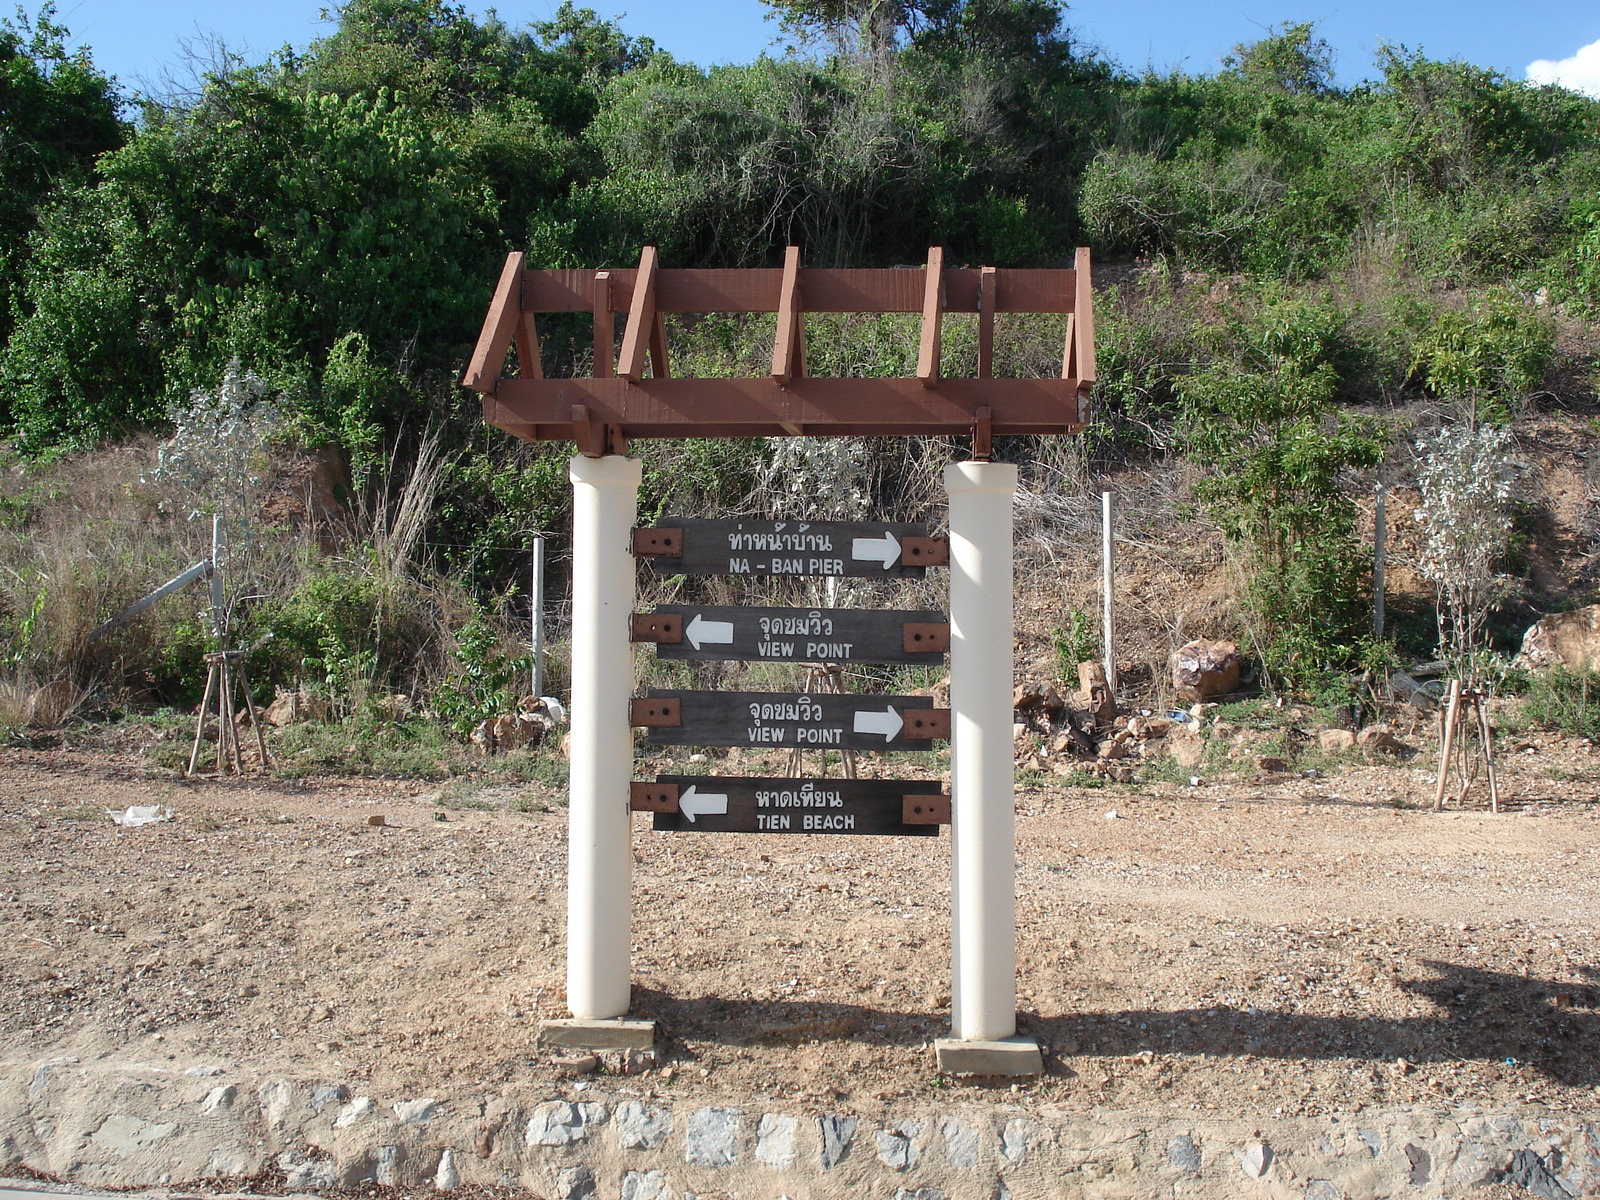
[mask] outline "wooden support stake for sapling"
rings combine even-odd
[[[1442,743],[1435,801],[1435,811],[1442,810],[1449,773],[1452,765],[1456,731],[1458,727],[1462,685],[1460,679],[1451,679],[1447,705],[1443,719]]]
[[[1483,760],[1490,796],[1491,812],[1500,812],[1500,801],[1493,749],[1493,731],[1489,721],[1483,693],[1455,678],[1450,685],[1447,704],[1441,713],[1441,752],[1434,810],[1441,811],[1452,770],[1459,771],[1460,787],[1456,797],[1457,803],[1464,803],[1476,777],[1479,757]],[[1470,751],[1466,743],[1469,733],[1476,735],[1479,744],[1476,752]]]
[[[1491,800],[1491,812],[1499,813],[1499,794],[1494,759],[1492,732],[1486,707],[1479,699],[1475,704],[1478,717],[1482,747],[1486,764],[1486,771]]]
[[[195,773],[202,740],[205,716],[210,707],[211,700],[217,679],[217,665],[213,663],[209,665],[207,681],[199,713],[191,755],[185,774],[190,777]]]

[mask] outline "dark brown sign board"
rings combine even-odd
[[[927,566],[948,564],[948,540],[928,538],[926,524],[914,523],[824,522],[663,518],[656,526],[634,530],[634,552],[659,574],[773,576],[832,576],[862,578],[922,578]]]
[[[938,781],[854,780],[662,775],[653,783],[634,783],[632,805],[635,810],[654,812],[653,829],[660,831],[938,836],[940,823],[949,823],[949,798]]]
[[[944,614],[933,611],[768,608],[727,606],[659,605],[650,613],[634,615],[632,637],[635,642],[655,642],[661,659],[764,661],[807,663],[845,663],[940,664],[949,646],[949,625]]]
[[[631,724],[648,728],[650,745],[799,747],[804,749],[903,750],[931,749],[933,739],[950,737],[950,710],[934,708],[931,697],[816,693],[709,692],[651,689],[646,698],[633,700]]]

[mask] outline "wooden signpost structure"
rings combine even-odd
[[[655,829],[790,834],[933,836],[952,824],[952,1034],[935,1046],[940,1070],[970,1074],[1036,1074],[1043,1065],[1038,1044],[1016,1036],[1014,781],[1012,759],[1012,510],[1017,468],[990,461],[994,435],[1074,433],[1086,424],[1095,364],[1089,252],[1079,249],[1073,269],[947,268],[937,247],[922,269],[838,270],[804,268],[791,246],[780,269],[668,270],[646,246],[636,269],[530,270],[519,253],[508,257],[463,383],[482,394],[485,421],[524,440],[576,442],[570,470],[574,493],[567,991],[571,1020],[546,1023],[546,1041],[594,1047],[650,1044],[654,1026],[630,1019],[632,811],[652,812]],[[950,537],[938,540],[917,524],[669,519],[635,530],[641,463],[626,456],[630,438],[860,435],[968,435],[972,459],[946,468]],[[632,642],[653,642],[661,658],[778,661],[818,664],[951,662],[950,709],[916,696],[655,691],[629,701]],[[756,577],[906,578],[949,567],[950,614],[669,605],[634,613],[638,564],[658,572]],[[649,745],[767,746],[790,750],[927,749],[943,738],[952,743],[951,795],[936,781],[675,776],[634,781],[631,727],[645,727]],[[806,370],[806,313],[918,313],[920,325],[916,375],[903,378],[817,378]],[[741,379],[674,378],[669,365],[666,314],[775,313],[771,374]],[[1003,313],[1057,313],[1066,318],[1059,378],[1000,378],[993,375],[996,318]],[[551,313],[592,314],[594,370],[587,378],[545,378],[536,317]],[[946,313],[975,314],[978,336],[970,375],[942,371],[942,324]],[[627,314],[619,346],[615,316]],[[514,347],[518,373],[504,373]]]

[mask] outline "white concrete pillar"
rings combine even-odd
[[[592,457],[574,456],[568,468],[573,487],[573,575],[568,840],[567,1004],[576,1019],[604,1019],[625,1016],[630,1006],[631,815],[629,794],[633,763],[629,707],[633,679],[630,622],[636,595],[635,561],[630,551],[630,532],[637,517],[637,493],[642,477],[641,461],[620,456]]]
[[[1015,465],[966,461],[946,467],[945,484],[949,496],[953,835],[952,928],[953,966],[952,1016],[954,1036],[964,1040],[997,1040],[1016,1034],[1014,765],[1012,732],[1013,618],[1013,503],[1018,477]]]

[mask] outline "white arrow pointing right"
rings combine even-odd
[[[903,721],[898,712],[890,706],[881,712],[873,711],[858,711],[854,716],[853,732],[868,734],[882,734],[886,742],[893,740],[903,728]]]
[[[898,561],[902,547],[892,532],[886,532],[882,538],[860,538],[852,539],[852,559],[877,562],[886,570]]]
[[[726,815],[728,808],[728,796],[724,794],[699,793],[695,786],[691,786],[679,794],[679,812],[693,822],[701,815]]]
[[[697,612],[686,626],[685,633],[697,651],[704,644],[732,644],[734,640],[734,626],[733,622],[709,621]]]

